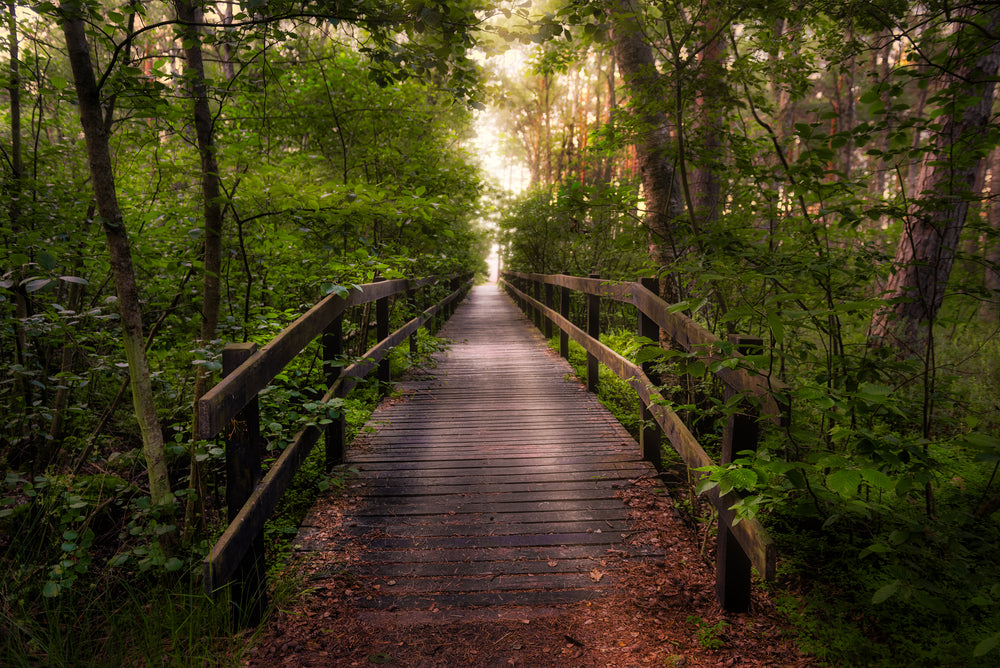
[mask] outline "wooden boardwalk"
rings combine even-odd
[[[631,556],[638,552],[624,543],[629,531],[626,506],[614,494],[638,477],[655,473],[640,457],[638,445],[605,408],[574,379],[567,363],[555,354],[509,299],[492,284],[476,287],[441,333],[453,343],[424,376],[399,383],[402,398],[382,403],[368,423],[375,430],[363,436],[348,450],[348,464],[359,471],[351,492],[361,500],[345,523],[349,540],[363,552],[351,569],[372,594],[363,604],[379,610],[430,611],[517,606],[535,608],[570,603],[600,595],[615,583],[600,565],[610,556]],[[299,550],[335,549],[329,542],[315,538],[307,520],[298,539]]]

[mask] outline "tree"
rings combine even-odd
[[[163,438],[153,394],[143,332],[142,311],[131,253],[129,238],[118,202],[109,144],[108,130],[104,122],[101,95],[90,59],[90,46],[87,38],[85,17],[87,9],[82,0],[68,0],[60,4],[59,12],[79,104],[80,123],[85,137],[94,197],[105,234],[121,319],[123,339],[128,365],[134,406],[141,433],[152,502],[156,504],[172,504],[174,500],[170,485]]]
[[[614,0],[609,9],[613,47],[616,60],[630,91],[630,103],[635,125],[635,142],[645,201],[645,222],[650,234],[649,246],[653,261],[660,267],[671,267],[683,252],[688,242],[680,224],[685,212],[681,187],[676,167],[677,150],[671,137],[671,128],[660,102],[664,89],[652,50],[639,23],[639,8],[635,0]],[[661,282],[661,296],[669,302],[679,302],[682,297],[678,279],[668,273]]]
[[[990,146],[982,137],[991,123],[996,77],[1000,63],[1000,9],[985,6],[982,11],[965,16],[947,44],[946,62],[948,83],[936,97],[943,119],[921,164],[916,193],[911,194],[912,207],[904,221],[904,228],[897,247],[893,272],[884,291],[888,304],[874,316],[871,333],[877,340],[906,354],[919,354],[930,349],[930,331],[943,301],[970,202],[980,195],[975,189],[977,171]]]

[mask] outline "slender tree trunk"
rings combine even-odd
[[[646,207],[646,221],[650,234],[650,253],[653,260],[659,267],[670,269],[682,255],[688,241],[676,222],[684,215],[684,205],[676,170],[676,157],[666,116],[662,111],[662,101],[659,96],[660,75],[656,68],[652,51],[637,20],[637,9],[633,0],[619,0],[611,5],[610,14],[614,54],[623,77],[629,85],[632,111],[639,121],[641,134],[635,142]],[[661,296],[669,302],[681,301],[680,283],[674,275],[667,272],[661,282]]]
[[[7,24],[9,39],[9,81],[7,86],[10,102],[11,152],[10,156],[9,205],[10,236],[5,239],[9,250],[15,249],[21,230],[21,204],[23,169],[22,130],[21,113],[21,93],[18,26],[15,12],[17,3],[10,1],[6,4],[8,13]],[[19,284],[22,278],[21,267],[14,267],[15,333],[15,352],[17,363],[25,367],[28,342],[23,324],[30,313],[27,293]],[[33,401],[31,386],[23,375],[16,382],[17,391],[24,401],[26,414]],[[26,419],[23,423],[22,437],[27,438],[30,432]]]
[[[722,140],[724,128],[721,100],[726,98],[722,94],[724,86],[725,51],[723,39],[716,34],[719,27],[718,19],[711,17],[702,28],[703,37],[708,40],[701,53],[698,81],[699,92],[696,102],[696,126],[701,145],[698,151],[700,158],[692,173],[692,191],[697,229],[703,229],[715,223],[719,216],[721,201],[721,180],[719,176],[719,167],[722,163]]]
[[[63,2],[61,6],[62,26],[77,93],[81,123],[85,138],[94,196],[104,229],[122,322],[122,336],[128,364],[135,413],[141,432],[152,503],[157,504],[174,503],[174,498],[170,488],[163,437],[156,411],[144,341],[141,308],[127,233],[118,203],[110,153],[109,138],[102,119],[100,93],[92,67],[86,34],[82,2]]]
[[[981,306],[980,314],[983,319],[991,322],[997,320],[1000,313],[1000,243],[996,240],[1000,233],[1000,148],[992,150],[989,167],[990,174],[989,189],[989,206],[987,212],[987,220],[994,238],[987,237],[985,252],[986,263],[984,281],[985,287],[989,294]]]
[[[10,158],[11,173],[10,186],[10,202],[9,213],[12,231],[16,234],[20,223],[20,196],[22,188],[23,162],[21,110],[21,92],[18,34],[18,26],[15,12],[17,3],[11,0],[7,4],[8,17],[9,53],[10,60],[8,90],[10,102],[11,153]]]
[[[1000,38],[982,49],[982,31],[967,25],[956,36],[956,48],[964,51],[975,48],[978,55],[955,72],[954,94],[958,99],[957,112],[946,116],[941,132],[921,165],[918,190],[913,212],[906,219],[895,257],[895,269],[887,283],[886,298],[890,301],[873,318],[872,333],[877,343],[891,345],[904,354],[921,354],[929,339],[930,329],[942,303],[971,199],[977,196],[975,188],[980,159],[974,149],[990,121],[995,87],[995,79],[1000,63]],[[992,9],[988,26],[988,34],[997,35],[1000,30],[1000,10]]]
[[[200,12],[191,0],[175,0],[174,4],[178,20],[183,24],[181,33],[186,61],[185,75],[193,105],[193,117],[200,156],[204,227],[202,307],[201,312],[200,345],[204,347],[215,338],[218,325],[220,303],[221,251],[221,240],[223,221],[223,209],[220,201],[221,189],[219,169],[214,142],[214,126],[208,98],[204,66],[201,36],[195,24],[199,22]],[[190,463],[191,471],[189,487],[195,494],[189,497],[186,513],[186,531],[190,532],[205,496],[201,477],[201,467],[196,455],[196,449],[192,448]],[[197,366],[194,390],[193,434],[199,433],[199,414],[196,408],[197,403],[207,390],[211,377],[205,366]]]

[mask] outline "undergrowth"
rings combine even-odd
[[[223,524],[218,516],[210,538],[184,540],[176,515],[150,506],[146,497],[128,481],[126,469],[110,467],[108,473],[71,476],[44,474],[31,477],[10,471],[5,478],[6,495],[0,501],[0,659],[3,666],[211,665],[236,666],[253,639],[252,634],[233,634],[231,614],[225,591],[215,600],[202,592],[202,561]],[[365,381],[344,401],[324,405],[317,400],[321,388],[315,383],[316,367],[305,354],[293,364],[262,394],[261,413],[266,465],[272,463],[304,423],[325,421],[343,413],[350,441],[361,430],[383,393],[376,381]],[[265,527],[270,606],[281,606],[303,589],[287,566],[297,528],[320,494],[341,488],[352,471],[342,466],[326,471],[322,445],[316,446],[308,456]],[[414,364],[425,364],[429,354],[443,347],[442,340],[420,331],[417,356],[401,349],[391,355],[394,376]],[[224,453],[211,442],[202,448],[213,501],[217,504],[221,493],[214,491]],[[118,467],[129,466],[127,461],[115,461]]]
[[[810,394],[808,387],[795,402],[797,410],[794,438],[804,440],[812,411],[817,422],[836,420],[840,400],[852,422],[835,429],[833,442],[813,442],[805,456],[789,459],[787,430],[763,424],[765,436],[757,453],[743,452],[732,466],[712,468],[710,483],[739,491],[745,498],[740,514],[761,519],[779,546],[778,583],[759,585],[768,588],[793,627],[802,650],[829,666],[995,666],[1000,639],[1000,563],[994,557],[1000,546],[1000,528],[994,507],[1000,462],[1000,441],[987,435],[994,426],[968,416],[986,415],[997,406],[993,390],[1000,379],[1000,365],[972,371],[962,362],[969,358],[968,345],[997,346],[993,339],[971,333],[960,342],[943,351],[936,409],[939,431],[936,440],[916,439],[907,420],[909,406],[918,402],[904,392],[884,393],[875,384],[861,385],[854,395]],[[601,365],[598,398],[635,436],[638,430],[637,398],[626,384]],[[712,451],[712,424],[721,425],[722,413],[710,402],[705,406],[674,407],[694,411],[704,423],[699,437]],[[628,331],[601,336],[601,341],[624,356],[634,349],[635,337]],[[586,378],[586,352],[571,340],[569,360],[579,378]],[[678,506],[700,525],[709,504],[688,502],[682,493]],[[683,467],[667,443],[663,450],[668,465]],[[933,510],[928,512],[927,490],[932,488]],[[558,350],[558,335],[549,344]]]

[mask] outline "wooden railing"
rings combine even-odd
[[[390,381],[388,353],[408,338],[414,353],[418,328],[440,313],[447,319],[472,282],[471,274],[442,281],[436,278],[380,281],[352,288],[345,296],[330,294],[260,349],[253,343],[230,344],[223,350],[223,379],[200,399],[197,406],[200,422],[199,439],[211,439],[224,429],[226,458],[228,526],[204,561],[204,590],[212,597],[229,585],[237,624],[248,627],[258,624],[267,605],[263,539],[264,526],[293,477],[321,435],[326,429],[326,464],[329,468],[343,461],[346,431],[343,415],[333,415],[328,424],[316,423],[302,428],[269,469],[266,475],[262,475],[258,395],[309,343],[322,336],[325,379],[329,389],[321,403],[346,396],[359,380],[377,368],[380,381]],[[375,302],[377,343],[356,362],[343,368],[343,318],[347,308]],[[389,333],[389,298],[404,295],[412,305],[419,289],[444,282],[450,294],[414,317],[394,332]]]
[[[587,383],[589,391],[597,391],[598,363],[602,363],[636,391],[640,399],[640,445],[643,457],[660,467],[660,429],[690,470],[715,464],[679,416],[671,410],[648,377],[651,363],[634,364],[600,343],[600,298],[634,305],[638,311],[637,335],[658,342],[660,328],[682,349],[703,361],[724,384],[726,402],[738,395],[744,396],[740,413],[730,416],[724,428],[720,464],[730,463],[737,452],[757,449],[759,415],[778,423],[781,419],[785,387],[775,379],[754,373],[744,365],[711,365],[725,359],[740,359],[739,349],[760,345],[760,340],[747,337],[729,337],[734,351],[724,354],[722,340],[682,314],[671,312],[669,305],[657,295],[655,279],[642,279],[640,283],[608,281],[595,276],[580,277],[503,272],[501,283],[548,338],[553,335],[553,324],[560,329],[560,354],[568,358],[568,341],[571,337],[587,351]],[[763,526],[756,519],[745,519],[734,524],[736,515],[732,508],[741,499],[733,491],[721,496],[717,487],[705,492],[719,514],[716,593],[728,611],[741,612],[749,608],[751,585],[750,570],[751,564],[766,581],[774,577],[776,556],[774,544]],[[586,294],[586,332],[572,323],[569,319],[571,290]],[[555,288],[559,288],[559,308],[555,308]]]

